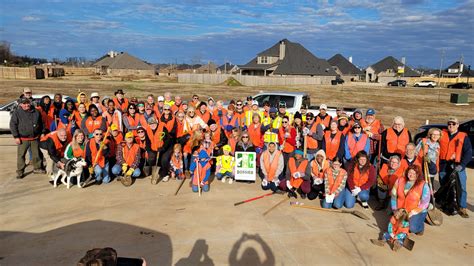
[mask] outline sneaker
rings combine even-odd
[[[163,182],[167,182],[169,179],[169,175],[165,175],[167,176],[164,176],[162,180]]]
[[[228,183],[228,184],[232,184],[233,182],[233,178],[229,178]]]
[[[294,197],[295,199],[299,198],[297,196],[297,194],[294,190],[290,189],[288,191],[288,197],[291,197],[289,198]]]
[[[423,236],[424,235],[424,231],[422,231],[414,234],[418,235],[416,236]]]
[[[306,199],[306,194],[304,193],[300,193],[301,200],[302,199]]]
[[[366,202],[361,202],[361,204],[364,209],[368,209],[369,207],[368,203]]]
[[[33,174],[46,174],[46,171],[43,169],[35,169],[33,172]]]
[[[385,245],[385,241],[384,241],[380,239],[370,239],[371,243],[375,245],[383,247]]]
[[[464,218],[469,218],[469,216],[467,212],[467,209],[465,208],[460,208],[458,212],[461,217]]]
[[[222,177],[221,181],[223,182],[221,183],[225,183],[226,181],[226,177]]]

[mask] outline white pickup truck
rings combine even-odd
[[[279,102],[281,101],[285,102],[287,107],[287,111],[294,114],[295,112],[300,111],[302,105],[304,104],[308,107],[308,112],[311,112],[315,115],[319,114],[319,106],[312,106],[310,100],[310,96],[308,93],[298,92],[283,92],[275,91],[273,92],[263,92],[253,96],[254,100],[258,101],[260,107],[262,108],[265,101],[268,101],[272,107],[277,107]],[[332,107],[328,106],[327,113],[333,117],[337,116],[336,115],[336,107]],[[356,108],[344,108],[345,113],[350,116]]]

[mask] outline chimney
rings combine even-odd
[[[112,50],[108,53],[109,57],[114,58],[115,54],[116,53]]]
[[[351,64],[353,61],[353,60],[352,56],[349,56],[349,59],[348,59]]]
[[[406,58],[404,57],[401,58],[401,63],[402,63],[404,67],[406,63]]]
[[[285,55],[286,46],[283,40],[281,42],[280,40],[279,53],[279,59],[282,60],[284,59]]]

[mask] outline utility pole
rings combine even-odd
[[[445,50],[444,47],[441,51],[440,65],[439,72],[438,81],[438,83],[441,87],[441,78],[442,72],[443,62],[445,54]]]
[[[469,81],[470,75],[471,65],[468,65],[468,69],[467,82],[468,88],[469,86]]]

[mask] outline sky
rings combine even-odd
[[[474,0],[443,0],[439,1],[417,0],[371,0],[281,1],[252,0],[234,1],[212,0],[176,1],[92,0],[44,0],[40,1],[14,0],[2,0],[0,7],[0,40],[9,42],[13,51],[17,54],[50,59],[72,57],[99,58],[111,50],[127,52],[151,63],[205,63],[212,61],[221,64],[225,62],[236,64],[245,64],[257,54],[283,39],[300,43],[318,57],[328,59],[338,52],[347,57],[352,56],[355,64],[362,67],[368,66],[390,55],[399,59],[405,56],[407,64],[413,67],[423,66],[439,68],[443,56],[445,67],[463,57],[465,64],[474,64]]]

